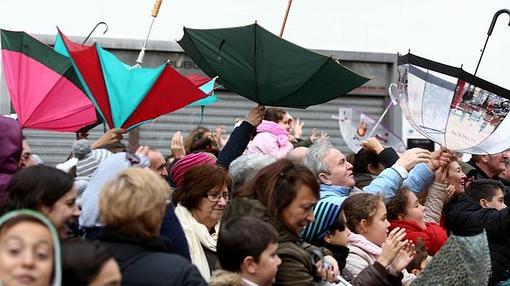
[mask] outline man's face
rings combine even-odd
[[[326,165],[328,169],[328,173],[320,173],[319,178],[322,183],[329,185],[335,185],[347,187],[353,187],[355,184],[354,176],[352,170],[352,166],[346,159],[345,155],[341,152],[335,148],[331,148],[326,155],[323,160]]]
[[[163,177],[168,175],[167,169],[166,168],[166,164],[164,156],[158,151],[153,150],[149,150],[148,157],[151,165],[148,167]]]
[[[32,156],[32,152],[30,147],[27,141],[24,139],[22,142],[22,152],[21,157],[18,164],[20,169],[22,169],[36,164],[36,163]]]
[[[506,168],[506,163],[509,159],[508,154],[507,152],[502,152],[495,154],[491,155],[487,155],[488,159],[486,163],[488,168],[490,172],[498,174],[502,173]]]

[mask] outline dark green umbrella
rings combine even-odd
[[[333,58],[318,54],[287,41],[269,32],[255,23],[248,26],[218,29],[194,29],[184,28],[184,35],[179,44],[200,68],[210,77],[219,76],[219,81],[227,88],[246,98],[263,105],[286,107],[302,108],[326,102],[339,97],[364,84],[368,79],[355,73],[342,65]]]

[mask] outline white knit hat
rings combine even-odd
[[[73,151],[74,155],[78,160],[76,167],[76,175],[79,177],[90,177],[94,172],[103,160],[109,157],[112,153],[105,149],[98,149],[92,150],[90,144],[87,140],[84,139],[76,141],[73,145]]]

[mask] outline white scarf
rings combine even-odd
[[[175,213],[184,231],[189,247],[191,259],[193,264],[196,265],[199,271],[206,281],[208,281],[210,277],[210,271],[206,256],[202,246],[207,248],[216,253],[216,247],[220,223],[219,221],[214,227],[215,231],[213,235],[209,234],[207,227],[196,220],[188,209],[180,204],[179,203],[175,209]]]

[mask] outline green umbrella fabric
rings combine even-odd
[[[305,108],[309,106],[324,103],[339,97],[364,84],[370,79],[355,73],[342,65],[333,58],[318,54],[287,41],[271,33],[255,23],[251,25],[238,27],[217,29],[194,29],[184,28],[184,35],[178,43],[201,69],[210,77],[220,76],[218,80],[227,88],[252,101],[264,105],[284,107]]]

